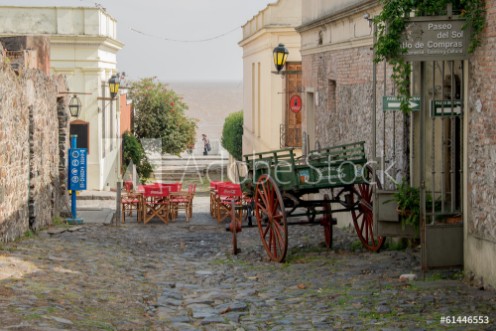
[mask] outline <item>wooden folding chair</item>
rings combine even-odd
[[[122,223],[125,223],[126,213],[128,216],[132,216],[133,211],[136,211],[137,216],[137,220],[138,224],[141,220],[142,212],[142,196],[140,193],[134,192],[133,187],[133,183],[130,181],[125,181],[124,186],[125,192],[122,193],[121,200],[121,205]]]
[[[210,213],[212,217],[216,218],[217,216],[217,203],[218,199],[217,194],[217,190],[219,185],[229,184],[233,184],[231,182],[215,181],[211,181],[210,184]]]
[[[143,213],[143,220],[144,224],[146,224],[155,217],[157,217],[166,224],[168,224],[169,212],[169,189],[166,187],[162,187],[155,185],[144,186],[144,197],[143,204],[144,208]]]
[[[241,188],[239,184],[234,184],[231,183],[227,184],[222,184],[218,185],[217,189],[216,204],[216,213],[217,222],[219,223],[221,222],[230,215],[231,211],[232,201],[236,204],[241,204],[242,192]]]
[[[174,220],[178,215],[178,211],[181,209],[185,211],[186,222],[188,222],[191,217],[192,219],[192,208],[193,200],[196,190],[196,184],[190,184],[187,192],[170,192],[170,202],[171,216]]]

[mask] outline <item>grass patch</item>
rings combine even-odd
[[[36,235],[35,234],[32,230],[28,230],[24,233],[23,238],[32,238]]]
[[[384,243],[384,248],[385,250],[394,251],[401,251],[405,250],[408,246],[408,242],[406,239],[402,238],[399,239],[395,238],[387,238],[385,245]]]
[[[361,241],[357,240],[356,240],[351,243],[351,251],[354,252],[358,252],[363,250],[363,245]]]
[[[31,313],[33,314],[26,315],[24,318],[27,320],[37,320],[42,318],[42,315],[37,313]]]

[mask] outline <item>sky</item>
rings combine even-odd
[[[0,0],[0,5],[25,6],[77,6],[92,7],[100,5],[117,20],[117,37],[125,46],[118,54],[118,72],[125,72],[128,79],[135,80],[142,78],[155,76],[162,81],[242,81],[242,49],[238,44],[242,37],[241,27],[268,4],[278,2],[274,0],[108,0]]]

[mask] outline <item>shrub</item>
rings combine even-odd
[[[146,154],[140,142],[132,133],[126,132],[123,136],[123,167],[125,171],[128,167],[131,162],[136,166],[136,170],[142,182],[149,178],[152,172],[152,168],[146,156]]]
[[[241,160],[242,156],[242,147],[243,125],[243,111],[232,113],[226,117],[223,128],[222,136],[221,141],[222,146],[237,160]]]

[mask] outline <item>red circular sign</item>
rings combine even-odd
[[[300,96],[298,95],[293,95],[290,99],[290,108],[292,112],[297,113],[301,111],[302,105],[302,100]]]

